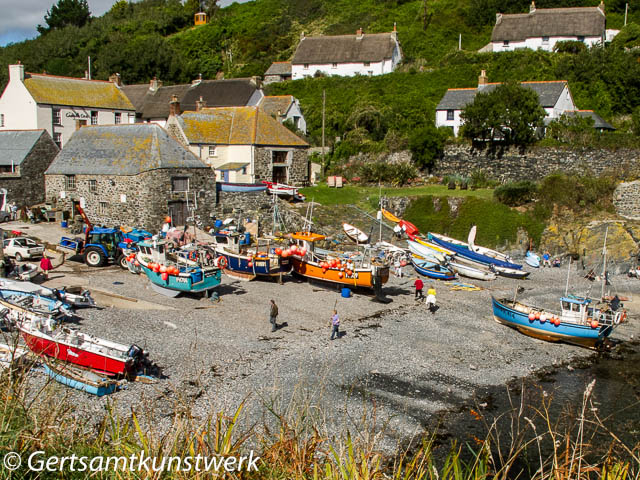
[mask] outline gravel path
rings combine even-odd
[[[79,328],[100,337],[143,346],[163,374],[156,384],[133,383],[110,397],[119,413],[128,417],[131,407],[142,410],[153,407],[155,428],[160,432],[170,424],[172,412],[188,408],[197,419],[219,411],[230,414],[246,399],[245,425],[275,421],[273,412],[294,417],[305,408],[329,436],[343,434],[346,429],[364,436],[375,422],[377,429],[385,428],[378,445],[393,448],[397,441],[421,432],[438,411],[455,407],[472,399],[476,391],[527,375],[545,366],[564,364],[580,357],[589,357],[593,352],[577,347],[534,340],[492,320],[490,296],[512,296],[518,284],[526,289],[518,298],[541,306],[556,307],[565,287],[566,267],[533,271],[529,280],[519,281],[501,278],[493,282],[475,282],[485,288],[480,291],[452,291],[450,285],[435,282],[440,308],[434,315],[413,299],[413,277],[391,278],[383,291],[393,302],[383,305],[365,294],[343,299],[338,291],[288,277],[284,285],[266,281],[242,282],[223,277],[219,304],[190,295],[169,299],[152,291],[145,276],[136,276],[114,267],[92,270],[69,260],[52,275],[50,285],[73,284],[118,296],[100,295],[106,308],[80,311]],[[97,421],[107,402],[78,392],[66,391],[77,405],[78,415],[94,415]],[[611,278],[620,295],[637,296],[640,281],[620,276]],[[612,337],[623,341],[639,336],[637,316],[632,314],[631,321],[619,327]],[[329,342],[329,320],[334,304],[339,311],[345,336]],[[274,298],[279,306],[278,322],[285,325],[272,334],[268,318],[269,299]],[[599,286],[588,282],[574,272],[570,282],[575,293],[584,293],[591,286],[597,296]],[[640,313],[634,302],[626,302],[630,311]]]

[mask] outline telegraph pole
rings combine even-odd
[[[326,169],[325,160],[325,117],[326,95],[326,91],[327,90],[323,89],[322,100],[322,160],[323,168]]]
[[[627,24],[628,5],[628,3],[626,3],[625,6],[625,11],[624,22],[624,26],[628,25]]]

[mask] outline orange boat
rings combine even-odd
[[[396,223],[400,222],[401,219],[390,212],[389,211],[382,208],[381,211],[384,217],[388,220],[394,223]]]
[[[351,260],[341,260],[337,254],[335,256],[328,253],[320,253],[316,251],[315,242],[325,239],[324,235],[307,232],[297,232],[288,236],[295,242],[298,248],[297,252],[292,254],[293,271],[305,277],[343,285],[351,287],[361,287],[373,289],[377,294],[389,278],[389,266],[376,258],[365,254]]]

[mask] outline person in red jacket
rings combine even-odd
[[[40,267],[43,273],[45,280],[49,280],[48,273],[53,268],[51,260],[49,259],[47,255],[43,255],[43,256],[40,262]]]
[[[423,290],[424,285],[423,281],[419,278],[417,278],[414,283],[415,289],[415,300],[424,299]]]

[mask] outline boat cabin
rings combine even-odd
[[[233,231],[227,231],[225,232],[221,231],[216,233],[212,234],[213,240],[212,244],[216,247],[221,247],[230,252],[235,253],[239,253],[251,244],[251,238],[250,233],[247,232],[243,234]]]
[[[602,325],[617,325],[623,312],[613,312],[608,307],[602,308],[592,305],[592,300],[589,298],[573,296],[561,297],[562,319],[563,322],[585,325],[596,319]]]

